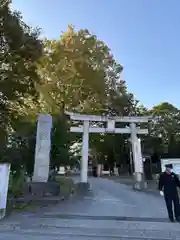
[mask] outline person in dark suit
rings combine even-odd
[[[180,181],[177,175],[173,172],[173,168],[172,164],[168,164],[164,167],[166,167],[166,170],[160,175],[159,182],[159,187],[160,195],[164,197],[166,204],[167,209],[170,221],[173,222],[174,222],[174,216],[177,221],[180,222],[180,211],[179,198],[177,188],[178,186],[180,189]],[[173,204],[174,206],[174,214],[173,211]]]

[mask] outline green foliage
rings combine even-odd
[[[38,71],[39,75],[42,80],[42,83],[39,87],[45,98],[49,100],[49,104],[59,111],[59,107],[64,103],[66,109],[81,112],[94,112],[98,111],[104,103],[106,95],[107,84],[105,80],[106,69],[104,66],[104,59],[110,54],[107,46],[103,42],[98,40],[96,36],[90,34],[88,30],[81,30],[76,32],[72,26],[68,26],[68,31],[62,34],[59,40],[55,41],[46,40],[44,43],[44,55],[41,59],[38,66]]]
[[[0,146],[1,144],[0,153],[0,159],[7,158],[6,154],[10,151],[11,145],[10,140],[16,131],[17,125],[25,119],[31,121],[37,117],[37,109],[39,104],[37,100],[38,94],[36,90],[36,84],[39,79],[36,72],[36,63],[42,53],[42,42],[38,39],[39,33],[39,29],[33,29],[25,24],[22,19],[20,13],[11,11],[9,7],[10,1],[3,1],[3,4],[0,4],[0,80]]]
[[[61,165],[68,165],[69,163],[69,143],[70,145],[68,130],[68,120],[63,111],[61,114],[53,116],[53,125],[51,141],[51,165],[54,169],[54,167],[58,167]]]
[[[18,197],[22,195],[23,195],[23,191],[26,179],[25,178],[25,171],[23,170],[21,170],[18,174],[16,173],[13,174],[11,171],[9,182],[9,186],[8,195],[9,198],[14,197]]]
[[[180,144],[179,143],[180,139],[179,137],[180,129],[180,110],[175,107],[171,104],[164,102],[152,108],[153,109],[149,112],[154,116],[154,120],[152,121],[151,132],[153,136],[160,137],[162,140],[163,148],[165,153],[172,152],[172,148],[177,148],[176,143]]]
[[[71,194],[74,189],[75,191],[75,185],[72,179],[60,176],[58,176],[57,175],[56,180],[60,185],[60,192],[61,196],[66,197],[67,197]]]

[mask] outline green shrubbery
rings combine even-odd
[[[11,172],[10,175],[9,181],[8,198],[18,197],[23,195],[24,188],[26,180],[25,172],[23,170],[18,173],[19,174]]]
[[[65,196],[63,197],[69,196],[72,192],[73,191],[75,190],[75,185],[72,179],[67,177],[61,176],[56,176],[56,180],[60,185],[60,192],[61,196]]]

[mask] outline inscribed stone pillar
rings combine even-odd
[[[45,114],[40,114],[38,118],[37,131],[36,140],[35,159],[34,167],[33,182],[47,182],[48,180],[49,172],[50,158],[51,138],[52,119],[51,115]]]

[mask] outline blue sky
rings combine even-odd
[[[95,34],[109,46],[118,62],[124,66],[122,77],[127,83],[129,91],[133,92],[138,100],[147,107],[151,107],[163,101],[167,101],[180,107],[180,70],[178,70],[180,63],[180,1],[178,0],[98,0],[41,0],[13,0],[13,8],[21,11],[26,22],[33,26],[39,26],[43,31],[43,35],[49,38],[58,38],[62,31],[66,31],[68,23],[75,25],[77,29],[84,28]]]

